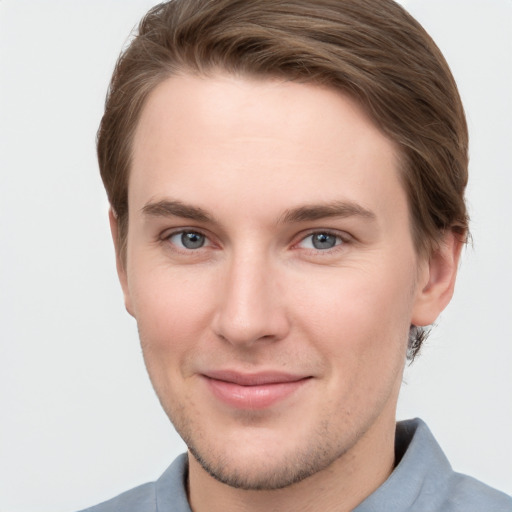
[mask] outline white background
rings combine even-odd
[[[94,141],[109,77],[116,58],[132,27],[152,3],[148,0],[0,0],[0,512],[72,511],[103,500],[139,483],[157,478],[183,446],[161,411],[143,367],[134,321],[124,312],[107,224],[107,204],[97,170]],[[420,359],[407,370],[398,417],[420,416],[428,422],[454,466],[512,494],[512,336],[509,328],[512,315],[512,200],[512,0],[411,0],[404,3],[435,38],[452,67],[466,107],[471,135],[471,177],[468,194],[475,247],[465,252],[455,299],[441,318]]]

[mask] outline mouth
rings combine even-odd
[[[300,376],[276,372],[261,372],[248,374],[232,371],[215,371],[202,374],[207,385],[213,395],[222,402],[232,407],[240,409],[264,409],[284,400],[294,394],[313,377],[307,376]]]

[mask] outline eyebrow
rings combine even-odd
[[[370,220],[376,220],[376,214],[372,211],[356,203],[349,201],[336,201],[326,204],[319,204],[307,205],[285,211],[279,222],[288,223],[313,221],[325,218],[336,217],[344,218],[355,216]]]
[[[211,216],[204,210],[200,208],[185,204],[180,201],[172,200],[163,200],[155,202],[150,202],[144,205],[142,212],[147,215],[157,217],[165,217],[174,216],[196,221],[201,222],[212,222],[213,220]]]
[[[374,220],[376,216],[374,212],[356,203],[349,201],[336,201],[325,204],[319,204],[305,205],[295,208],[286,210],[277,223],[294,223],[319,220],[324,218],[337,217],[343,218],[355,216],[370,220]],[[177,200],[162,200],[155,202],[148,202],[142,209],[143,213],[150,216],[159,217],[164,217],[175,216],[199,222],[214,222],[214,218],[201,208],[189,205]]]

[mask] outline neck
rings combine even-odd
[[[266,512],[292,510],[299,512],[311,512],[321,510],[328,512],[343,512],[352,510],[379,487],[390,475],[394,466],[395,415],[391,418],[379,418],[351,449],[325,469],[297,483],[283,489],[264,491],[243,490],[231,487],[218,481],[208,474],[189,452],[189,501],[193,512]]]

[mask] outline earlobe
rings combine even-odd
[[[424,263],[418,285],[411,323],[417,326],[424,326],[431,325],[452,299],[462,246],[461,236],[450,230],[445,233],[437,248],[433,250],[428,261]]]
[[[121,285],[124,297],[125,307],[129,314],[133,316],[127,277],[125,257],[123,256],[119,236],[119,224],[117,216],[111,206],[109,209],[109,220],[111,232],[115,249],[117,274]]]

